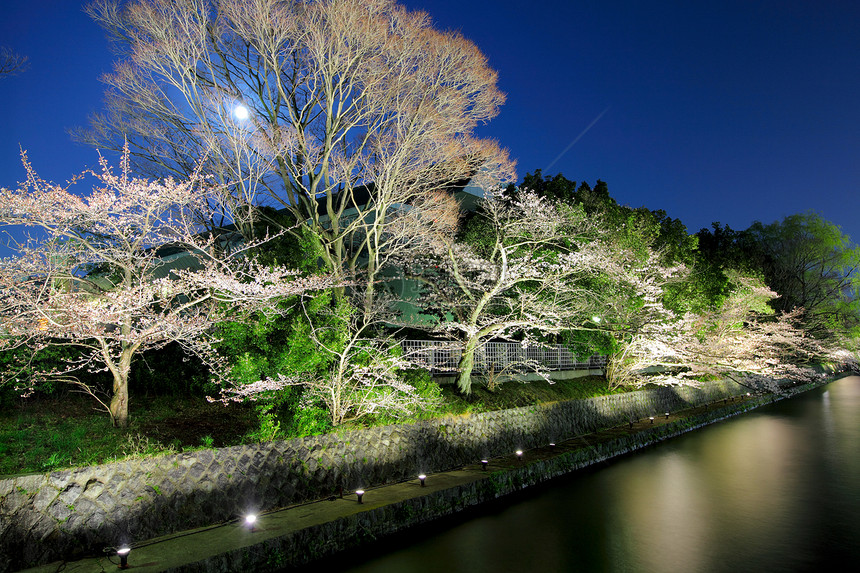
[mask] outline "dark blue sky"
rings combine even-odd
[[[499,74],[501,87],[509,96],[499,116],[480,132],[499,140],[518,161],[519,176],[539,168],[550,174],[560,172],[575,181],[603,179],[620,203],[664,210],[683,221],[692,233],[716,220],[742,230],[755,220],[771,222],[791,213],[814,209],[856,239],[860,238],[860,208],[856,199],[860,181],[860,3],[853,1],[735,0],[714,1],[531,1],[407,0],[407,7],[428,11],[439,28],[459,30],[480,47]],[[26,73],[0,80],[0,185],[11,186],[24,177],[18,156],[19,143],[26,151],[44,178],[61,181],[98,161],[94,150],[72,143],[65,129],[86,124],[88,115],[101,107],[103,88],[98,79],[114,60],[102,30],[81,11],[83,4],[67,0],[4,1],[0,29],[0,44],[30,57],[31,67]],[[593,122],[593,126],[571,147],[571,143]]]

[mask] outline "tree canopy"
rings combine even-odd
[[[231,237],[199,232],[192,215],[207,207],[208,201],[207,183],[198,176],[182,183],[167,179],[158,183],[131,177],[126,153],[119,175],[103,160],[96,187],[82,198],[63,186],[41,180],[24,157],[28,179],[19,189],[0,189],[0,226],[20,225],[34,231],[27,241],[17,243],[15,256],[0,259],[0,317],[3,327],[0,349],[20,348],[28,351],[2,375],[25,391],[40,379],[59,376],[100,401],[117,427],[128,425],[128,381],[134,358],[141,352],[176,342],[203,360],[218,365],[218,357],[211,350],[212,326],[225,318],[241,320],[244,312],[272,307],[273,301],[309,290],[332,286],[331,280],[321,277],[299,278],[294,271],[276,266],[263,266],[241,252],[256,246],[251,242],[236,247],[228,257],[219,245]],[[79,350],[28,376],[19,376],[39,353],[52,346],[71,346]],[[81,372],[110,372],[113,389],[104,393],[77,375]],[[212,368],[215,377],[223,375],[225,368]]]
[[[728,227],[715,224],[712,229],[699,231],[700,243],[706,256],[720,263],[760,274],[764,280],[779,296],[771,302],[772,307],[783,314],[802,308],[802,321],[807,331],[820,337],[836,332],[855,335],[860,324],[860,300],[858,300],[860,249],[838,226],[822,218],[818,213],[810,212],[791,215],[768,225],[756,221],[745,231],[735,231]]]
[[[397,248],[384,231],[391,211],[445,185],[475,176],[507,180],[513,171],[505,152],[493,141],[474,136],[476,126],[494,118],[505,98],[496,85],[497,77],[477,47],[457,33],[436,31],[426,13],[408,11],[391,0],[316,0],[297,2],[274,0],[98,0],[87,9],[115,40],[122,59],[108,76],[107,109],[93,118],[91,130],[78,130],[77,137],[103,149],[118,148],[127,137],[136,165],[146,173],[188,176],[205,157],[204,171],[217,174],[236,207],[232,212],[240,231],[252,232],[260,204],[286,209],[291,215],[290,234],[306,229],[320,242],[323,261],[336,275],[363,274],[371,285],[377,273],[374,252]]]

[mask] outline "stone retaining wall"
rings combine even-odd
[[[249,511],[262,511],[335,494],[342,488],[348,490],[402,480],[422,472],[438,472],[516,450],[532,448],[652,415],[657,415],[745,393],[746,389],[730,381],[705,383],[701,388],[667,387],[624,394],[362,430],[355,430],[285,441],[192,452],[0,480],[0,571],[5,572],[60,559],[100,553],[103,548],[236,518]]]

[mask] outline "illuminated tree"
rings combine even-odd
[[[108,84],[107,111],[94,117],[91,130],[77,136],[102,148],[117,148],[127,136],[137,165],[158,174],[173,173],[184,176],[195,170],[200,157],[207,157],[206,171],[216,173],[231,192],[240,229],[251,229],[258,214],[252,205],[268,205],[287,209],[296,226],[286,230],[297,235],[305,228],[321,243],[324,263],[338,276],[362,274],[366,279],[366,312],[370,312],[379,252],[398,248],[386,231],[391,213],[429,192],[480,173],[505,180],[512,170],[504,152],[493,142],[474,137],[474,127],[494,117],[504,99],[496,85],[496,76],[479,50],[459,34],[434,30],[426,13],[408,11],[391,0],[98,0],[87,11],[116,39],[124,58],[105,79]]]
[[[787,216],[781,221],[766,225],[756,221],[748,230],[738,231],[714,222],[713,230],[703,229],[699,232],[699,244],[704,258],[726,267],[739,269],[743,272],[761,274],[766,282],[780,296],[770,303],[779,312],[790,312],[797,308],[805,309],[800,321],[806,330],[820,339],[829,339],[828,344],[837,344],[842,336],[857,337],[860,330],[860,303],[857,295],[859,287],[857,270],[860,265],[860,248],[835,225],[813,212]]]
[[[820,346],[806,335],[797,322],[801,311],[776,315],[768,304],[777,294],[755,279],[734,274],[732,279],[736,286],[718,309],[698,314],[688,313],[682,318],[659,306],[652,311],[662,319],[650,321],[621,344],[619,352],[611,361],[607,374],[613,386],[629,385],[695,383],[695,379],[705,376],[728,378],[758,390],[778,391],[777,379],[790,377],[796,380],[817,378],[814,372],[803,366],[812,356],[821,352]],[[659,369],[658,374],[649,374],[648,369]]]
[[[614,291],[597,288],[601,280],[612,281],[622,271],[623,253],[615,253],[601,240],[599,228],[580,208],[554,203],[523,189],[515,194],[498,192],[490,193],[469,225],[463,241],[457,242],[452,235],[440,235],[422,256],[401,261],[406,274],[424,285],[420,303],[427,313],[435,311],[439,320],[437,329],[460,341],[463,348],[457,371],[458,386],[462,392],[469,393],[476,349],[493,338],[517,338],[537,344],[542,336],[567,330],[595,328],[593,317],[605,315],[614,303],[606,294]]]
[[[755,262],[761,269],[767,282],[780,296],[772,303],[779,312],[789,312],[796,308],[804,308],[802,320],[808,330],[820,337],[832,331],[845,331],[860,328],[860,303],[857,296],[860,291],[860,248],[834,224],[813,212],[786,216],[782,221],[767,225],[756,222],[744,234],[756,243]]]
[[[18,255],[0,260],[0,316],[2,320],[2,344],[7,348],[27,348],[31,357],[49,346],[70,345],[80,350],[61,365],[40,370],[28,379],[20,379],[21,370],[10,370],[4,374],[25,392],[41,379],[57,376],[96,398],[109,413],[115,426],[125,427],[128,422],[128,381],[134,358],[141,352],[175,341],[211,365],[216,379],[227,371],[210,348],[213,323],[226,319],[241,319],[245,312],[269,307],[274,300],[332,284],[321,277],[302,279],[282,267],[263,267],[244,254],[259,243],[236,244],[228,258],[221,255],[230,237],[198,232],[191,215],[207,207],[209,187],[196,175],[186,182],[173,181],[151,182],[130,177],[126,154],[120,175],[114,174],[103,160],[98,185],[86,198],[75,195],[66,187],[47,183],[38,177],[24,156],[28,179],[19,189],[0,189],[0,225],[23,225],[37,231],[26,243],[18,244]],[[112,378],[112,391],[103,399],[98,388],[75,374],[108,371]]]
[[[375,414],[383,414],[394,417],[409,416],[435,407],[437,396],[422,393],[402,379],[401,372],[406,369],[416,368],[417,364],[404,354],[397,341],[390,335],[379,335],[378,325],[389,315],[387,301],[377,300],[374,312],[369,315],[352,306],[345,298],[329,309],[327,320],[313,320],[308,315],[297,334],[307,337],[313,349],[313,362],[322,362],[328,365],[322,372],[312,367],[303,372],[278,373],[276,377],[267,377],[249,384],[224,384],[218,400],[227,403],[270,399],[285,387],[298,386],[304,389],[303,400],[307,405],[319,400],[325,405],[332,424],[336,426]]]

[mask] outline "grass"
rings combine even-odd
[[[207,447],[219,447],[241,443],[242,437],[258,425],[254,409],[241,405],[227,407],[207,403],[204,398],[167,396],[155,397],[132,397],[129,429],[112,428],[107,412],[94,408],[95,402],[86,396],[70,393],[59,397],[42,397],[15,401],[0,408],[0,475],[51,471],[65,468],[98,464],[125,458]]]
[[[53,471],[59,469],[104,463],[130,457],[154,455],[210,447],[222,447],[240,444],[260,426],[254,406],[210,404],[200,397],[182,396],[132,396],[130,407],[130,428],[120,430],[112,427],[105,411],[97,409],[92,399],[73,392],[55,397],[8,400],[0,410],[0,475]],[[443,386],[444,405],[439,414],[458,414],[475,413],[571,399],[580,399],[612,393],[604,378],[592,376],[557,382],[551,385],[543,381],[526,383],[508,382],[491,392],[482,386],[474,386],[472,394],[465,398],[451,385]]]
[[[490,391],[483,385],[473,385],[472,394],[467,397],[458,393],[454,385],[443,385],[443,395],[446,405],[445,412],[451,414],[475,413],[527,406],[564,400],[581,399],[623,392],[623,390],[611,390],[605,378],[601,376],[589,376],[567,380],[561,380],[551,384],[544,381],[535,381],[526,383],[508,382],[501,385],[494,391]]]

